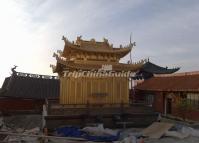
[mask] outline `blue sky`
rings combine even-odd
[[[129,43],[129,36],[132,31],[133,41],[136,41],[137,45],[132,51],[132,57],[135,62],[149,57],[152,62],[165,67],[181,67],[181,72],[188,71],[194,71],[199,70],[198,58],[199,48],[198,49],[199,41],[199,0],[168,0],[166,1],[150,0],[63,0],[0,0],[0,47],[1,51],[0,62],[1,67],[0,74],[0,86],[5,78],[11,74],[10,68],[14,65],[18,66],[17,71],[44,74],[53,74],[49,65],[57,63],[52,56],[53,52],[63,49],[64,43],[61,39],[63,34],[71,41],[75,40],[77,36],[82,35],[84,40],[94,38],[99,41],[104,37],[108,38],[110,43],[117,47],[121,44],[125,45]],[[129,61],[129,56],[126,56],[121,62]]]

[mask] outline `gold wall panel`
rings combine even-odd
[[[71,77],[61,77],[60,80],[60,104],[67,105],[84,105],[89,104],[93,105],[98,104],[128,104],[129,102],[129,85],[128,78],[126,77],[77,77],[79,78]]]

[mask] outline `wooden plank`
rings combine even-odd
[[[162,136],[163,136],[165,132],[169,130],[173,125],[174,124],[168,123],[159,122],[155,122],[147,128],[142,131],[144,137],[145,136],[151,138],[158,139]]]
[[[51,136],[41,135],[37,135],[23,134],[16,133],[6,132],[1,132],[0,130],[0,134],[3,135],[17,136],[24,137],[22,136],[32,137],[45,138],[52,139],[50,138],[55,139],[66,139],[71,140],[84,141],[88,141],[86,139],[82,138],[69,137],[65,137]]]

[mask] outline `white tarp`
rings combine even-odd
[[[137,142],[137,138],[134,136],[131,136],[127,137],[120,141],[116,141],[113,143],[140,143],[138,142]]]
[[[96,127],[86,127],[81,130],[84,131],[90,134],[91,135],[101,136],[106,135],[112,135],[116,136],[117,135],[117,131],[112,130],[107,128],[105,129],[104,130],[103,124],[101,124]]]
[[[167,131],[164,135],[169,137],[173,137],[181,139],[183,139],[189,136],[189,133],[184,133],[177,131]]]
[[[181,130],[182,133],[188,134],[195,137],[199,137],[199,130],[194,129],[190,127],[183,126]]]

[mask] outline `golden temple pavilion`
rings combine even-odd
[[[76,41],[71,42],[63,36],[63,39],[65,43],[63,51],[58,51],[53,55],[57,61],[56,66],[52,66],[54,72],[58,73],[60,80],[60,103],[66,106],[77,107],[77,105],[83,107],[86,105],[94,105],[115,106],[119,106],[122,104],[129,105],[129,77],[131,76],[144,65],[144,60],[136,63],[119,63],[120,59],[130,53],[135,44],[130,42],[127,46],[121,46],[115,49],[112,44],[109,43],[107,39],[104,38],[102,42],[95,41],[95,39],[91,39],[90,41],[82,40],[81,36],[77,37]]]

